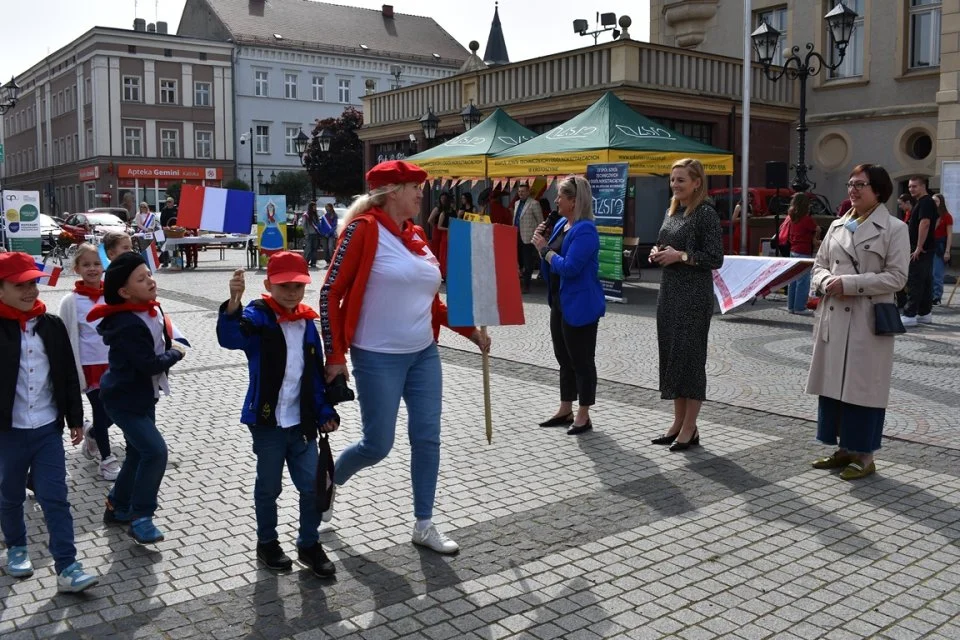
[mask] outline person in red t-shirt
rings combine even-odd
[[[819,244],[819,228],[816,222],[810,214],[810,200],[808,194],[800,192],[793,195],[788,210],[788,216],[781,226],[778,238],[782,247],[789,242],[790,252],[790,257],[799,258],[812,258],[815,249]],[[788,311],[793,314],[808,315],[812,313],[806,308],[810,283],[810,272],[808,271],[788,286]]]
[[[934,274],[933,293],[933,304],[939,305],[942,297],[945,271],[946,266],[950,263],[953,229],[953,219],[947,208],[944,196],[940,194],[934,194],[933,199],[937,206],[939,214],[938,221],[934,231],[935,253],[933,270]]]

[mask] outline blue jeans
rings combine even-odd
[[[319,234],[314,233],[312,234],[305,234],[304,238],[305,238],[304,258],[310,266],[315,266],[317,258],[317,251],[320,246],[320,238]]]
[[[111,451],[108,430],[112,423],[103,406],[103,404],[99,397],[100,393],[99,389],[95,389],[86,394],[92,409],[92,424],[91,433],[97,444],[101,459],[104,459],[111,455]]]
[[[116,517],[123,520],[135,520],[142,517],[152,517],[157,509],[157,497],[167,464],[167,446],[155,423],[155,406],[151,405],[146,413],[126,411],[106,406],[107,413],[123,433],[126,444],[126,456],[109,497],[114,508]]]
[[[818,396],[818,407],[817,440],[825,444],[837,446],[852,453],[863,454],[872,454],[882,447],[882,435],[885,418],[885,408],[866,407],[845,402],[824,396]]]
[[[790,311],[797,312],[805,310],[809,294],[811,275],[811,269],[807,269],[802,276],[788,285],[788,308]],[[790,252],[790,257],[797,258],[811,258],[811,255]]]
[[[936,240],[935,248],[935,255],[933,261],[933,299],[938,300],[942,297],[943,293],[944,278],[946,269],[946,265],[944,261],[946,250],[946,238]]]
[[[335,463],[335,483],[343,486],[358,470],[375,465],[387,456],[394,443],[400,400],[405,400],[408,416],[408,435],[411,446],[411,471],[415,518],[420,519],[432,518],[439,469],[440,451],[440,423],[442,400],[442,370],[437,344],[433,343],[421,352],[408,354],[378,353],[351,347],[351,355],[362,424],[362,439],[346,448]]]
[[[26,529],[23,506],[26,496],[26,485],[28,473],[32,468],[34,492],[43,512],[49,535],[49,551],[55,562],[55,570],[59,574],[76,560],[73,523],[67,493],[65,457],[61,429],[56,423],[36,429],[14,429],[0,432],[0,523],[6,547],[27,545]]]
[[[278,540],[277,527],[278,518],[277,499],[282,491],[283,466],[285,461],[294,485],[299,493],[300,526],[297,544],[301,547],[311,547],[319,541],[318,529],[322,519],[316,508],[315,480],[318,461],[317,439],[306,440],[298,426],[287,428],[249,426],[252,436],[254,453],[257,459],[254,498],[258,544]]]

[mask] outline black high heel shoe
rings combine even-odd
[[[574,425],[570,427],[567,431],[567,435],[578,435],[586,432],[592,430],[592,423],[589,419],[586,423],[582,425]]]
[[[651,443],[655,445],[669,445],[673,443],[676,439],[679,432],[671,435],[665,435],[651,440]]]
[[[677,441],[670,446],[669,451],[684,451],[688,449],[693,446],[697,446],[700,444],[700,440],[698,430],[697,430],[689,441],[685,442]]]
[[[556,416],[546,421],[539,423],[539,427],[555,427],[571,425],[574,421],[574,415],[572,411],[567,414],[562,416]]]

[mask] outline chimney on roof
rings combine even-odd
[[[394,16],[394,9],[393,5],[384,4],[382,7],[382,13],[383,17],[392,19]]]
[[[141,32],[146,32],[146,23],[145,19],[138,18],[134,20],[133,27],[134,31]]]
[[[156,30],[158,34],[168,34],[168,23],[164,21],[158,21],[156,24]]]
[[[153,23],[149,23],[147,26],[147,32],[151,33],[155,33],[156,31],[156,25]]]

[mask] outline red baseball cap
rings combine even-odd
[[[273,284],[296,283],[309,284],[311,281],[306,260],[299,254],[288,251],[282,251],[272,255],[268,262],[267,269],[267,278]]]
[[[371,190],[387,185],[393,184],[422,183],[427,179],[428,173],[417,165],[399,160],[381,162],[366,173],[366,180]]]
[[[0,280],[17,284],[44,277],[49,275],[38,269],[35,261],[31,256],[21,252],[6,252],[0,254]]]

